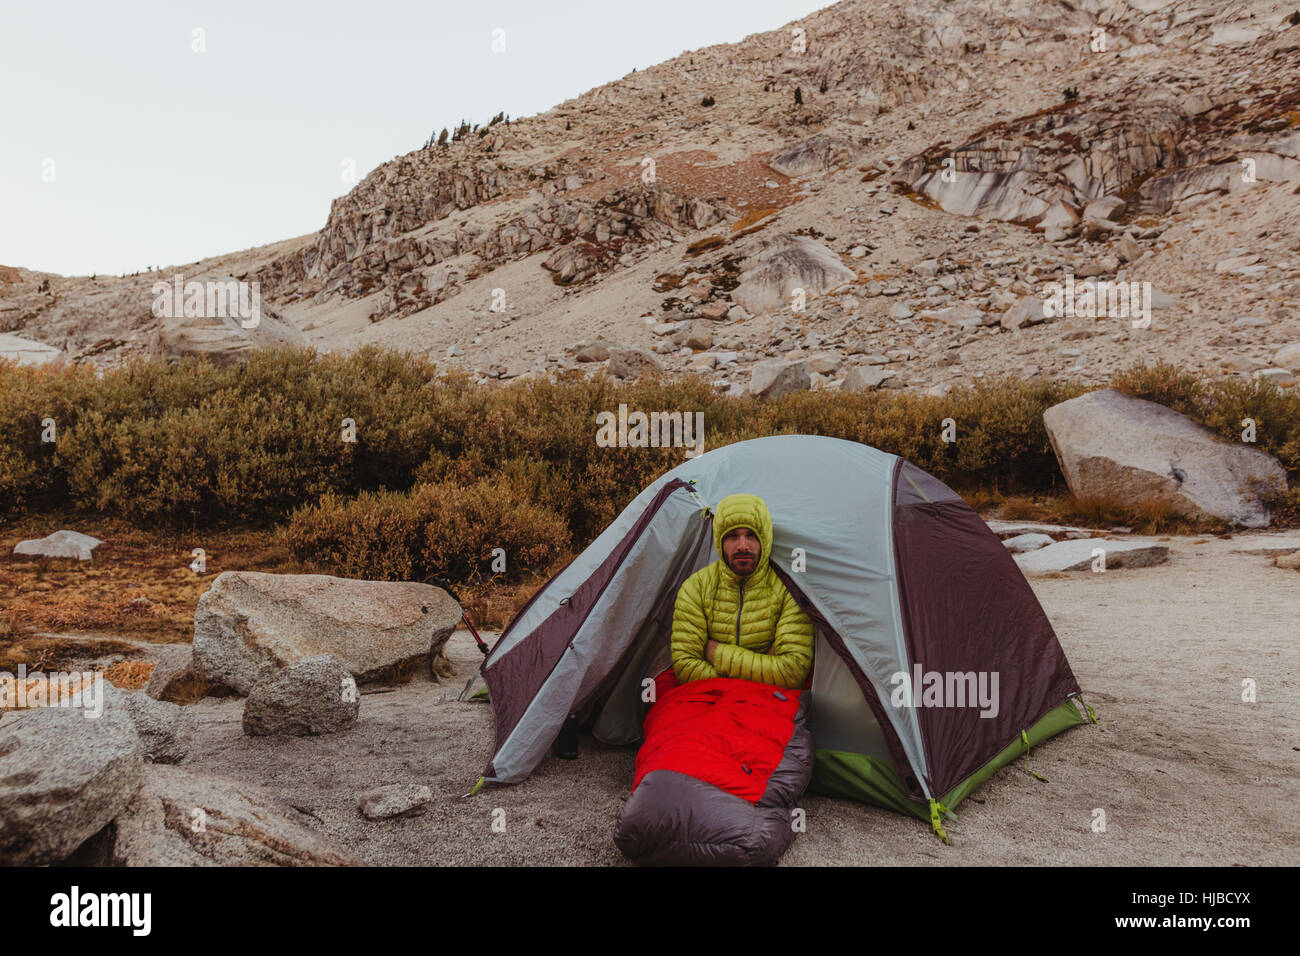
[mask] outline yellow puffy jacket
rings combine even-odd
[[[761,541],[761,552],[753,570],[742,579],[720,558],[691,575],[680,588],[676,599],[671,639],[671,658],[675,674],[681,682],[716,677],[731,677],[791,688],[803,686],[812,662],[814,643],[812,622],[774,572],[768,560],[772,544],[771,515],[763,499],[746,493],[725,496],[716,507],[712,530],[715,548],[721,557],[723,537],[734,528],[749,527]],[[704,655],[708,639],[719,642],[711,665]]]

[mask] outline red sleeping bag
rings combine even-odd
[[[762,865],[775,863],[793,841],[798,820],[792,810],[811,779],[814,745],[805,724],[805,692],[737,679],[713,678],[680,684],[670,668],[657,677],[655,701],[644,720],[644,741],[638,752],[632,793],[615,824],[614,841],[629,859],[646,864]]]

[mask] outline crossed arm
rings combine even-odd
[[[689,579],[679,591],[675,605],[671,644],[672,663],[677,678],[683,682],[714,677],[730,677],[790,688],[800,688],[806,679],[813,655],[813,623],[788,592],[784,591],[773,642],[766,655],[731,643],[716,643],[709,658],[707,623],[702,610],[703,605],[696,581]]]

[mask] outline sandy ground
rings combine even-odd
[[[1273,567],[1269,557],[1240,551],[1296,538],[1293,534],[1160,539],[1172,549],[1169,563],[1159,567],[1064,574],[1030,578],[1100,723],[1072,729],[1034,749],[1028,765],[1049,779],[1042,783],[1012,764],[960,806],[946,847],[919,821],[864,804],[806,796],[807,827],[784,857],[781,865],[1293,865],[1300,862],[1300,821],[1292,810],[1300,791],[1300,718],[1295,707],[1300,670],[1300,573]],[[364,696],[358,726],[325,738],[248,739],[240,733],[241,701],[206,700],[194,706],[201,728],[187,766],[257,784],[316,816],[319,829],[373,865],[624,864],[610,834],[632,779],[634,750],[606,747],[584,736],[578,762],[549,759],[522,785],[486,788],[464,799],[486,764],[493,735],[490,705],[453,699],[482,658],[463,630],[448,645],[461,677],[440,685],[427,681]],[[425,816],[369,823],[356,810],[358,794],[373,785],[402,782],[428,783],[436,796]],[[1241,702],[1244,678],[1256,681],[1258,702]],[[1106,832],[1090,829],[1097,807],[1106,812]],[[492,832],[493,810],[504,810],[505,832]]]

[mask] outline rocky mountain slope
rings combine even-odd
[[[537,116],[492,124],[451,143],[414,151],[377,168],[333,206],[321,232],[267,247],[129,278],[64,277],[0,268],[0,330],[59,347],[69,360],[111,365],[132,354],[201,352],[234,358],[261,340],[221,319],[155,317],[154,282],[228,276],[260,285],[264,311],[281,331],[330,350],[382,344],[425,354],[491,382],[576,367],[627,376],[654,365],[672,374],[698,374],[736,390],[782,382],[814,387],[890,387],[935,390],[1002,372],[1099,380],[1139,358],[1217,373],[1267,376],[1290,388],[1300,367],[1300,97],[1300,16],[1291,0],[1076,0],[994,3],[989,0],[846,0],[778,30],[691,52],[607,84]],[[1074,314],[1044,315],[1043,300],[1088,280],[1127,285],[1101,292],[1101,316],[1073,298]]]

